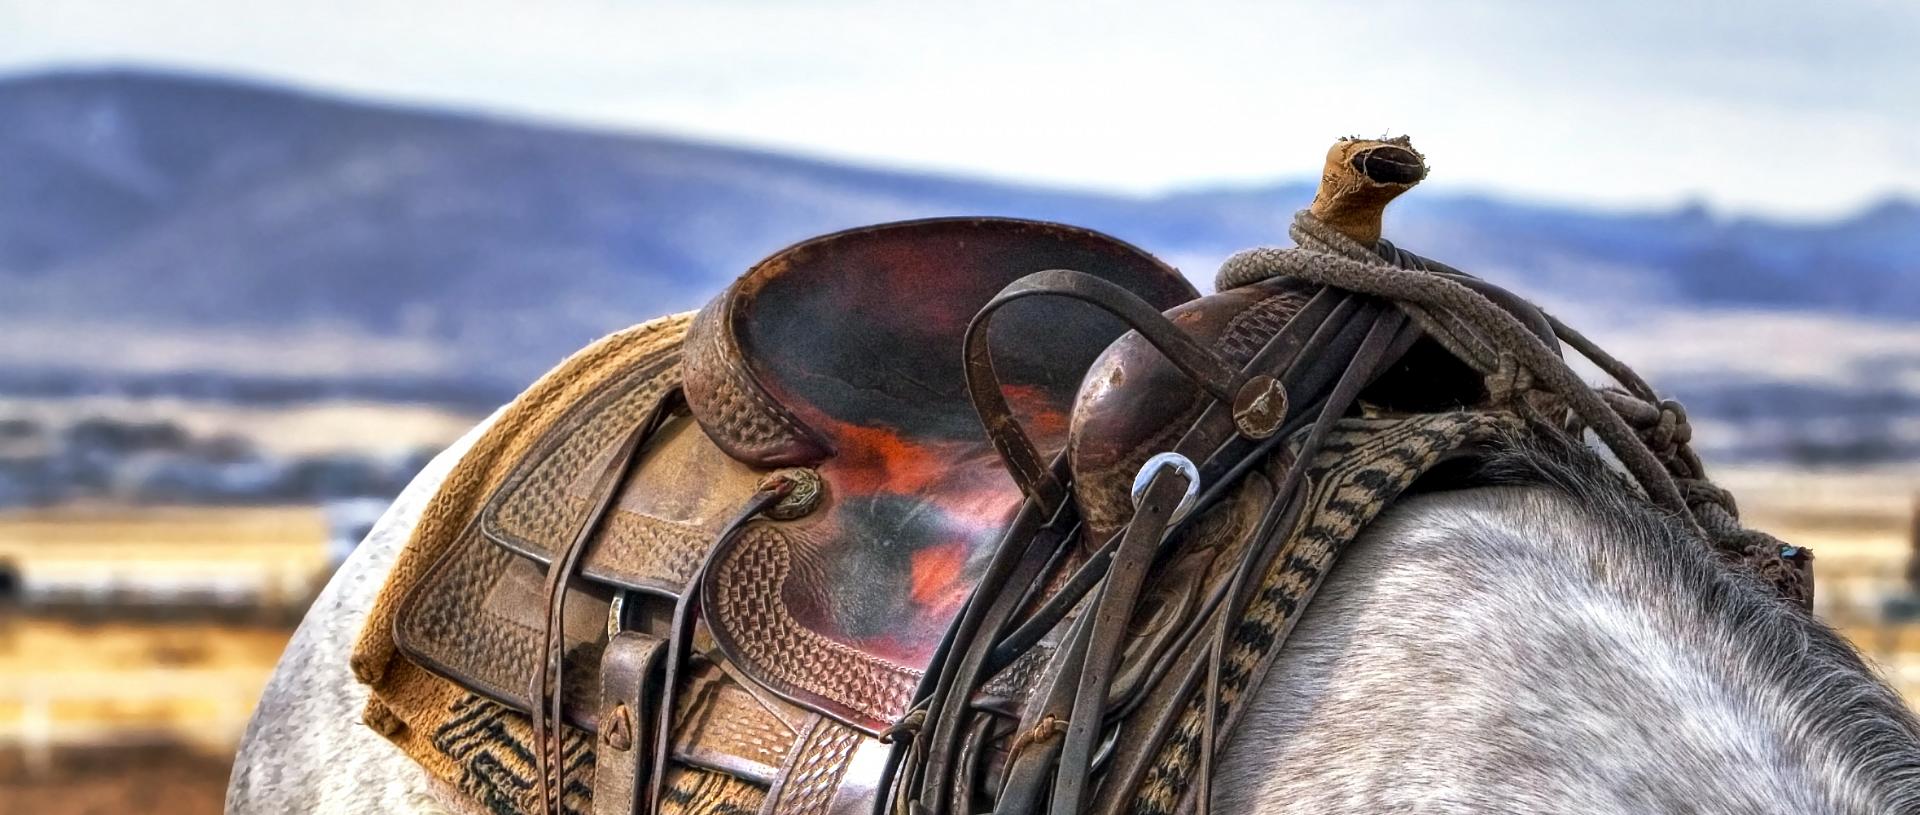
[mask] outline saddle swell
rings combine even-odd
[[[1186,376],[1138,334],[1130,333],[1119,339],[1091,365],[1074,409],[1068,449],[1078,509],[1097,539],[1103,539],[1124,525],[1133,513],[1131,482],[1150,456],[1170,449],[1195,423],[1211,400],[1189,382]],[[1191,336],[1201,340],[1233,366],[1243,366],[1305,305],[1312,292],[1282,280],[1225,291],[1175,307],[1166,313],[1167,319]]]

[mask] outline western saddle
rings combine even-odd
[[[860,228],[799,243],[756,265],[693,318],[677,347],[636,364],[577,404],[532,446],[478,513],[476,545],[448,549],[406,594],[391,637],[412,663],[530,719],[540,811],[661,812],[670,766],[698,767],[764,788],[763,814],[1206,811],[1212,753],[1227,740],[1241,699],[1338,553],[1331,538],[1320,562],[1299,541],[1320,476],[1310,465],[1340,459],[1356,422],[1500,412],[1534,433],[1594,429],[1653,500],[1691,517],[1711,541],[1800,600],[1810,596],[1805,554],[1729,533],[1730,512],[1682,487],[1704,477],[1683,441],[1655,450],[1642,441],[1662,405],[1632,372],[1598,354],[1622,387],[1602,393],[1566,384],[1560,341],[1596,355],[1585,340],[1507,292],[1378,239],[1381,208],[1425,176],[1424,160],[1404,141],[1341,140],[1330,153],[1320,195],[1294,228],[1303,248],[1231,260],[1218,293],[1202,298],[1179,273],[1130,245],[1086,229],[993,217],[928,220]],[[1276,601],[1282,609],[1243,667],[1244,621]],[[1192,781],[1152,801],[1142,790],[1169,767],[1189,767]],[[568,732],[592,733],[590,763],[570,754]],[[1432,458],[1471,456],[1467,442]]]

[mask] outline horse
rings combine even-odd
[[[780,423],[777,433],[743,437],[721,433],[705,460],[768,467],[821,460],[838,444],[858,449],[870,414],[808,414],[843,419],[831,439],[764,410],[774,397],[750,377],[731,402],[699,403],[716,374],[768,363],[779,400],[808,395],[806,382],[852,383],[854,409],[872,392],[916,421],[877,426],[973,437],[982,423],[1005,468],[917,482],[904,490],[837,487],[842,509],[885,506],[881,536],[843,545],[896,546],[957,516],[939,516],[940,494],[1005,495],[1010,479],[1025,502],[1005,539],[1057,542],[1020,518],[1066,517],[1068,486],[1105,559],[1092,555],[1014,631],[1030,593],[1051,578],[1038,559],[1003,543],[985,572],[1035,568],[1018,582],[977,577],[909,712],[865,716],[868,733],[883,732],[907,777],[828,789],[834,813],[913,811],[883,798],[972,794],[947,774],[983,755],[929,758],[960,742],[952,728],[995,726],[977,710],[983,669],[1022,634],[1069,619],[1060,671],[1007,737],[1001,799],[1030,804],[1049,776],[1057,811],[1080,812],[1105,715],[1148,696],[1109,696],[1135,612],[1185,608],[1161,632],[1197,631],[1215,613],[1216,637],[1200,641],[1154,633],[1130,689],[1162,685],[1178,655],[1212,649],[1182,676],[1206,674],[1205,708],[1186,708],[1187,690],[1150,711],[1161,725],[1230,717],[1225,738],[1160,738],[1170,749],[1197,742],[1199,784],[1155,800],[1193,796],[1209,812],[1920,813],[1920,720],[1843,639],[1810,614],[1803,552],[1738,528],[1730,503],[1685,445],[1684,414],[1584,338],[1498,288],[1380,240],[1380,209],[1426,174],[1408,140],[1342,140],[1329,153],[1320,196],[1294,225],[1302,250],[1250,250],[1222,267],[1219,295],[1197,299],[1176,272],[1112,238],[1054,225],[963,219],[857,229],[817,239],[765,261],[689,324],[683,397],[713,437],[745,413]],[[396,500],[319,596],[271,679],[242,740],[226,805],[236,815],[275,812],[472,812],[476,806],[359,720],[370,693],[349,668],[356,639],[439,486],[511,405],[439,455]],[[1086,371],[1071,420],[1050,424],[1101,444],[1069,447],[1055,470],[1009,408],[986,339],[985,318],[1002,304],[1035,294],[1067,294],[1122,317],[1135,333],[1068,325],[1046,314],[1011,337],[1052,351],[1052,389],[1027,387],[1032,404],[1061,406],[1060,385]],[[536,773],[543,808],[564,809],[566,586],[595,529],[592,513],[546,569],[546,661],[537,667],[532,722],[542,762]],[[1196,454],[1305,439],[1265,486],[1212,472],[1267,499],[1256,534],[1205,538],[1208,519],[1231,521],[1242,513],[1216,498],[1198,511],[1201,522],[1180,527],[1203,479],[1194,462],[1173,450],[1146,459],[1145,466],[1125,457],[1152,447],[1164,450],[1166,430]],[[1247,544],[1213,596],[1225,601],[1153,603],[1140,593],[1148,567],[1162,557],[1224,558],[1218,540],[1280,541]],[[1406,454],[1392,490],[1377,503],[1353,497],[1394,479],[1388,470],[1319,470],[1317,513],[1349,513],[1359,534],[1341,543],[1299,545],[1282,510],[1307,511],[1305,473],[1323,461],[1383,461]],[[1413,448],[1326,442],[1336,424],[1360,434],[1370,421],[1431,439],[1449,425],[1509,428],[1439,468]],[[760,514],[819,505],[820,478],[804,467],[760,475],[750,500],[704,553],[709,564]],[[945,300],[894,323],[837,334],[821,312],[862,296],[948,285]],[[663,395],[593,481],[599,514],[623,495],[636,450],[673,412]],[[1062,271],[1050,261],[1016,280],[995,240],[1068,248],[1070,259],[1111,276]],[[691,641],[695,589],[715,586],[727,572],[697,569],[676,597],[671,654]],[[1624,385],[1617,393],[1589,389],[1558,358],[1570,344]],[[730,322],[742,309],[799,333],[762,336],[754,359]],[[621,695],[598,736],[630,758],[634,728]],[[1539,404],[1581,421],[1616,457],[1612,463],[1546,416]],[[674,478],[641,485],[703,499],[717,485]],[[1125,503],[1124,480],[1137,467],[1131,519],[1093,512]],[[939,435],[940,445],[888,449],[973,451],[980,441]],[[1246,697],[1221,698],[1231,649]],[[955,390],[964,345],[966,400],[928,403]],[[1090,352],[1071,365],[1057,362],[1064,338]],[[999,270],[969,278],[965,250]],[[1506,420],[1461,407],[1500,401]],[[1362,389],[1397,384],[1361,410]],[[566,424],[556,440],[602,438]],[[439,636],[465,641],[470,627],[441,625]],[[664,687],[668,711],[676,685],[669,655]],[[809,342],[847,343],[808,358]],[[944,470],[926,451],[915,473]],[[1200,346],[1240,349],[1230,361]]]
[[[1216,811],[1233,813],[1514,812],[1920,813],[1920,721],[1847,643],[1815,618],[1776,601],[1764,586],[1714,560],[1683,526],[1631,494],[1601,465],[1565,451],[1521,450],[1508,453],[1486,484],[1418,495],[1390,507],[1354,544],[1330,575],[1255,696],[1212,784]],[[367,692],[348,671],[348,652],[375,593],[438,482],[485,427],[484,423],[434,459],[402,493],[319,595],[272,676],[239,748],[227,800],[228,813],[452,813],[463,803],[358,720]]]

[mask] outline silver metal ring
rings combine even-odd
[[[624,623],[624,613],[628,598],[628,592],[624,589],[616,590],[610,602],[606,624],[606,633],[610,639],[625,629]]]
[[[1175,452],[1163,452],[1153,456],[1146,461],[1134,479],[1131,491],[1132,502],[1137,510],[1154,476],[1163,468],[1172,466],[1186,481],[1185,493],[1169,517],[1169,525],[1177,523],[1189,513],[1197,501],[1200,489],[1200,474],[1195,464],[1185,456]]]

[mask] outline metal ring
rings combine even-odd
[[[1189,513],[1197,502],[1200,489],[1200,474],[1195,464],[1185,456],[1175,452],[1163,452],[1153,456],[1146,461],[1134,479],[1131,491],[1132,502],[1137,510],[1154,476],[1163,468],[1172,466],[1186,481],[1185,493],[1168,519],[1169,525],[1179,522]]]
[[[627,589],[618,589],[610,600],[606,625],[606,632],[609,640],[627,628],[624,624],[625,610],[628,599]]]

